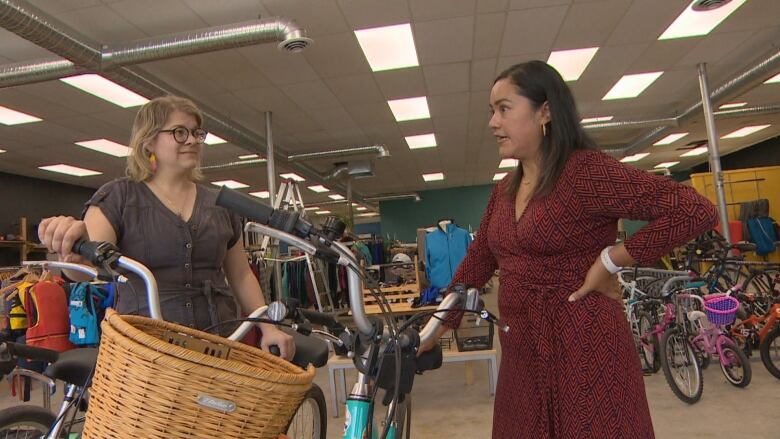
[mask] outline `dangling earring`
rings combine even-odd
[[[543,131],[543,137],[546,137],[546,124],[544,124],[542,125]]]
[[[151,153],[149,157],[149,159],[150,165],[152,172],[156,172],[157,168],[157,162],[156,155],[153,153]]]

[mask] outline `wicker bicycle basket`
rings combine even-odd
[[[305,370],[256,348],[172,323],[142,317],[120,315],[110,309],[101,325],[102,336],[95,373],[90,391],[89,407],[83,433],[85,439],[253,438],[275,439],[283,432],[312,383],[315,372],[312,366]]]

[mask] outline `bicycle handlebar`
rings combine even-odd
[[[34,361],[40,361],[48,363],[54,363],[59,357],[59,352],[48,349],[35,347],[29,345],[10,342],[0,343],[0,361],[7,361],[19,357]]]

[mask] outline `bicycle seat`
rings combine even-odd
[[[44,373],[47,377],[57,380],[61,380],[80,387],[86,386],[90,378],[91,373],[97,361],[98,348],[76,348],[60,354],[58,360],[48,366]]]
[[[732,248],[740,251],[741,252],[750,252],[755,251],[757,247],[756,244],[747,242],[738,242],[740,243],[735,243],[731,246]]]

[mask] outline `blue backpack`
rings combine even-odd
[[[758,218],[751,218],[747,220],[747,223],[751,238],[757,247],[756,252],[758,255],[765,256],[775,251],[777,238],[774,224],[772,219],[768,217],[762,217]]]
[[[99,310],[95,302],[95,296],[102,300],[106,295],[95,286],[88,282],[81,282],[74,285],[71,290],[69,301],[69,309],[70,329],[69,340],[76,345],[83,346],[98,345],[100,340],[99,317]]]

